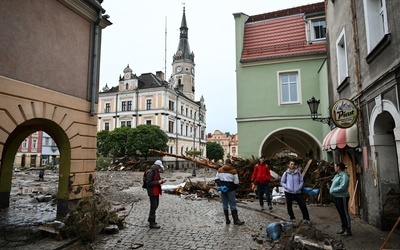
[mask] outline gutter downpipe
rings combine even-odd
[[[93,56],[92,77],[91,89],[90,110],[90,116],[94,116],[95,112],[94,108],[95,104],[96,94],[97,88],[98,64],[98,60],[99,40],[99,28],[100,30],[99,24],[103,17],[102,16],[102,10],[99,10],[97,19],[95,23],[94,32],[94,37]]]

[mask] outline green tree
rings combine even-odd
[[[97,133],[97,151],[98,155],[100,155],[104,157],[106,157],[109,155],[108,153],[110,149],[109,150],[109,145],[107,142],[108,138],[110,135],[110,131],[106,130],[103,130]]]
[[[207,142],[206,147],[206,157],[211,160],[217,161],[221,159],[223,159],[224,154],[224,150],[221,145],[214,142]]]
[[[128,134],[132,129],[129,127],[123,127],[121,128],[117,128],[110,132],[106,132],[102,131],[98,133],[97,138],[98,153],[105,157],[112,157],[114,162],[116,157],[121,157],[127,155],[129,146],[128,143]]]
[[[154,149],[163,151],[167,151],[168,147],[167,145],[168,139],[167,134],[156,125],[140,125],[130,131],[128,137],[128,152],[131,154],[136,154],[138,150],[147,160],[149,153],[149,149]]]

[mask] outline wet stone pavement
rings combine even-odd
[[[149,202],[144,191],[139,188],[133,188],[135,192],[143,195],[143,199],[135,205],[126,221],[126,229],[121,230],[119,234],[104,237],[95,245],[94,249],[132,249],[136,246],[142,246],[142,249],[258,249],[259,245],[253,240],[251,234],[259,232],[260,228],[264,228],[264,221],[272,218],[266,214],[259,214],[247,209],[242,209],[238,206],[239,214],[239,218],[246,221],[245,225],[239,226],[231,224],[225,225],[224,215],[222,210],[221,203],[215,200],[182,198],[177,195],[163,194],[160,200],[160,205],[157,211],[157,221],[160,225],[162,229],[149,229],[147,221],[149,209]]]

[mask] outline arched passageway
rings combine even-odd
[[[35,132],[41,130],[46,132],[51,136],[59,147],[60,154],[58,192],[57,193],[57,214],[62,216],[68,207],[68,200],[69,196],[68,194],[69,186],[70,168],[71,152],[69,139],[61,127],[57,124],[50,120],[44,119],[31,119],[21,124],[14,129],[4,144],[0,176],[0,207],[2,208],[9,207],[11,186],[14,158],[20,145],[26,137]]]
[[[274,131],[267,135],[261,147],[261,154],[267,157],[274,157],[280,155],[286,155],[290,154],[295,155],[306,158],[310,158],[319,159],[321,155],[321,146],[319,141],[311,134],[307,131],[292,127],[286,127]]]

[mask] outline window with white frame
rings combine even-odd
[[[337,59],[338,79],[338,86],[348,77],[348,73],[347,50],[346,41],[345,30],[344,27],[338,38],[336,42]]]
[[[109,122],[105,122],[104,125],[104,130],[109,131],[110,129],[110,128],[109,124],[110,126]]]
[[[299,73],[296,71],[293,71],[289,72],[279,72],[279,81],[280,99],[280,103],[282,104],[286,104],[299,103]]]
[[[121,111],[126,111],[126,103],[127,105],[126,101],[122,101],[121,106]]]
[[[126,124],[127,127],[131,127],[131,121],[127,121],[127,126]]]
[[[384,36],[384,35],[389,33],[388,26],[387,15],[386,4],[386,0],[363,0],[364,4],[364,11],[367,41],[368,52],[371,52],[379,42]]]
[[[311,37],[312,41],[325,40],[326,38],[326,21],[322,19],[318,20],[312,20],[311,23]]]
[[[151,125],[151,123],[152,125],[151,120],[146,120],[146,125]]]
[[[25,139],[22,144],[22,148],[25,149],[28,147],[28,139]]]
[[[314,42],[321,41],[325,41],[326,39],[326,22],[325,17],[321,16],[320,17],[306,18],[306,32],[307,42],[311,44]]]
[[[110,113],[110,103],[105,103],[105,113]]]
[[[127,111],[131,111],[132,109],[132,101],[127,101]]]
[[[121,127],[125,127],[126,125],[126,121],[121,121]]]

